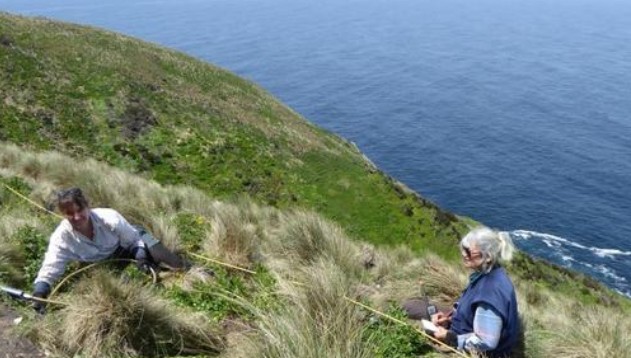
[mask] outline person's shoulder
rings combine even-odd
[[[500,312],[506,318],[507,312],[505,309],[507,302],[512,302],[516,299],[514,287],[510,279],[503,268],[500,267],[495,269],[485,276],[484,280],[480,280],[480,284],[476,292],[474,302],[480,303],[484,302]]]
[[[114,209],[110,208],[92,208],[91,211],[95,216],[101,219],[107,220],[116,219],[116,220],[120,218],[122,216],[119,212]]]
[[[497,273],[498,280],[500,280],[506,285],[512,288],[513,284],[511,279],[508,273],[505,268],[500,266],[496,269]]]
[[[71,225],[68,220],[64,219],[60,223],[56,228],[51,235],[49,239],[50,243],[57,246],[63,246],[67,242],[73,238],[73,229]]]
[[[73,229],[70,223],[67,219],[63,219],[58,225],[53,232],[53,233],[50,238],[54,238],[64,236],[69,233],[72,233]]]
[[[483,290],[488,292],[488,290],[510,291],[514,290],[514,287],[512,281],[503,267],[498,267],[493,269],[490,273],[486,275],[486,279],[482,281]]]
[[[113,209],[109,208],[92,208],[91,211],[94,216],[99,220],[100,220],[107,225],[111,227],[114,227],[120,223],[123,219],[122,215],[117,211]]]

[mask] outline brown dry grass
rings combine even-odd
[[[174,221],[179,212],[193,213],[210,224],[203,243],[207,255],[241,265],[263,264],[278,280],[277,293],[284,303],[281,310],[259,311],[249,302],[239,302],[254,313],[256,330],[234,335],[238,343],[228,347],[225,356],[312,357],[370,357],[358,334],[362,326],[356,316],[360,311],[343,300],[344,295],[359,295],[383,310],[391,301],[398,302],[408,297],[426,293],[433,300],[450,304],[457,298],[466,281],[466,272],[460,267],[452,265],[431,254],[419,257],[406,248],[378,249],[350,240],[339,226],[310,212],[286,212],[258,206],[244,198],[232,204],[219,202],[192,188],[163,186],[90,160],[82,162],[54,153],[32,153],[11,145],[0,145],[0,175],[17,176],[32,186],[31,199],[44,204],[53,188],[81,185],[97,205],[113,207],[147,225],[171,247],[178,247],[180,238]],[[189,313],[183,312],[144,288],[123,284],[103,275],[96,275],[93,279],[82,281],[68,298],[74,305],[46,318],[45,328],[38,330],[39,342],[61,356],[106,354],[111,356],[169,354],[183,350],[214,350],[222,347],[214,330]],[[631,328],[628,312],[620,308],[583,305],[561,293],[541,288],[535,281],[515,280],[525,331],[526,357],[624,357],[630,349],[628,334]],[[8,210],[0,220],[0,236],[6,237],[25,224],[45,229],[39,217]],[[195,271],[186,279],[171,284],[186,286],[188,281],[205,280],[204,271]],[[1,241],[0,252],[11,252],[12,248]],[[136,335],[141,330],[148,338]]]

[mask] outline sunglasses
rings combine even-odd
[[[468,259],[472,259],[474,255],[475,256],[479,256],[480,254],[480,252],[474,252],[472,253],[470,248],[466,246],[462,246],[462,250],[463,250],[465,254]]]

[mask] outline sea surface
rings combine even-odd
[[[75,0],[0,0],[0,10],[27,15],[48,17],[105,28],[171,47],[218,65],[258,83],[308,119],[356,143],[380,168],[446,209],[511,233],[517,245],[531,254],[589,274],[631,298],[631,40],[631,0],[169,0],[119,0],[97,1]]]

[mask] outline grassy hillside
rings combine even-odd
[[[253,275],[214,266],[214,278],[201,268],[206,264],[192,256],[199,267],[186,275],[163,278],[163,285],[147,287],[144,278],[131,271],[121,275],[101,274],[105,268],[97,268],[69,283],[58,297],[69,304],[26,332],[41,346],[60,356],[172,356],[178,354],[219,354],[226,357],[402,357],[433,354],[427,343],[410,329],[394,326],[350,304],[343,296],[355,297],[400,317],[396,302],[423,291],[444,302],[457,297],[465,275],[457,264],[456,240],[474,222],[443,211],[379,171],[351,144],[308,123],[257,86],[220,69],[176,52],[116,34],[90,28],[0,14],[0,181],[45,206],[53,190],[73,185],[84,188],[97,206],[115,207],[131,220],[149,228],[170,247],[185,254],[198,253],[250,269]],[[525,321],[528,356],[617,356],[629,348],[629,340],[619,333],[629,331],[630,303],[586,277],[521,255],[509,269],[516,279]],[[0,187],[0,282],[28,289],[40,262],[47,238],[58,221]],[[587,354],[571,355],[577,346]],[[621,317],[613,325],[607,317]],[[139,330],[147,333],[149,338],[135,334]],[[599,331],[602,323],[612,331]],[[598,345],[588,341],[597,335]]]
[[[417,249],[428,247],[444,255],[451,255],[449,249],[463,227],[454,216],[421,199],[374,168],[353,145],[312,125],[255,85],[228,72],[180,53],[124,36],[90,28],[0,14],[0,138],[33,149],[57,150],[78,158],[91,157],[165,184],[189,184],[222,199],[245,194],[260,203],[281,208],[298,207],[313,209],[342,224],[349,234],[376,243],[407,244]]]
[[[161,185],[92,160],[78,160],[55,152],[33,153],[13,145],[1,144],[0,149],[0,180],[36,202],[45,202],[52,188],[80,185],[93,200],[94,206],[116,207],[126,216],[151,229],[169,247],[193,260],[195,267],[185,274],[163,275],[159,285],[148,285],[148,279],[131,268],[122,273],[103,266],[93,268],[71,279],[52,298],[67,304],[53,307],[43,320],[34,317],[30,309],[11,302],[26,318],[21,330],[40,346],[59,357],[142,357],[183,355],[233,357],[438,357],[425,339],[411,328],[394,324],[348,301],[346,297],[363,302],[399,318],[403,318],[398,305],[403,299],[425,293],[434,300],[446,303],[455,300],[466,280],[466,274],[460,265],[452,265],[432,253],[421,258],[405,247],[382,248],[350,239],[340,226],[310,211],[277,209],[258,205],[244,197],[233,203],[218,201],[193,187]],[[609,304],[594,305],[582,302],[557,289],[547,287],[534,275],[526,280],[514,276],[525,333],[525,356],[530,357],[621,357],[631,349],[629,303],[609,293]],[[0,198],[0,281],[28,289],[44,253],[47,237],[59,220],[3,189]],[[248,273],[208,263],[196,254],[248,269]],[[74,273],[78,266],[71,266],[66,274]],[[545,272],[546,266],[537,266],[536,272]]]

